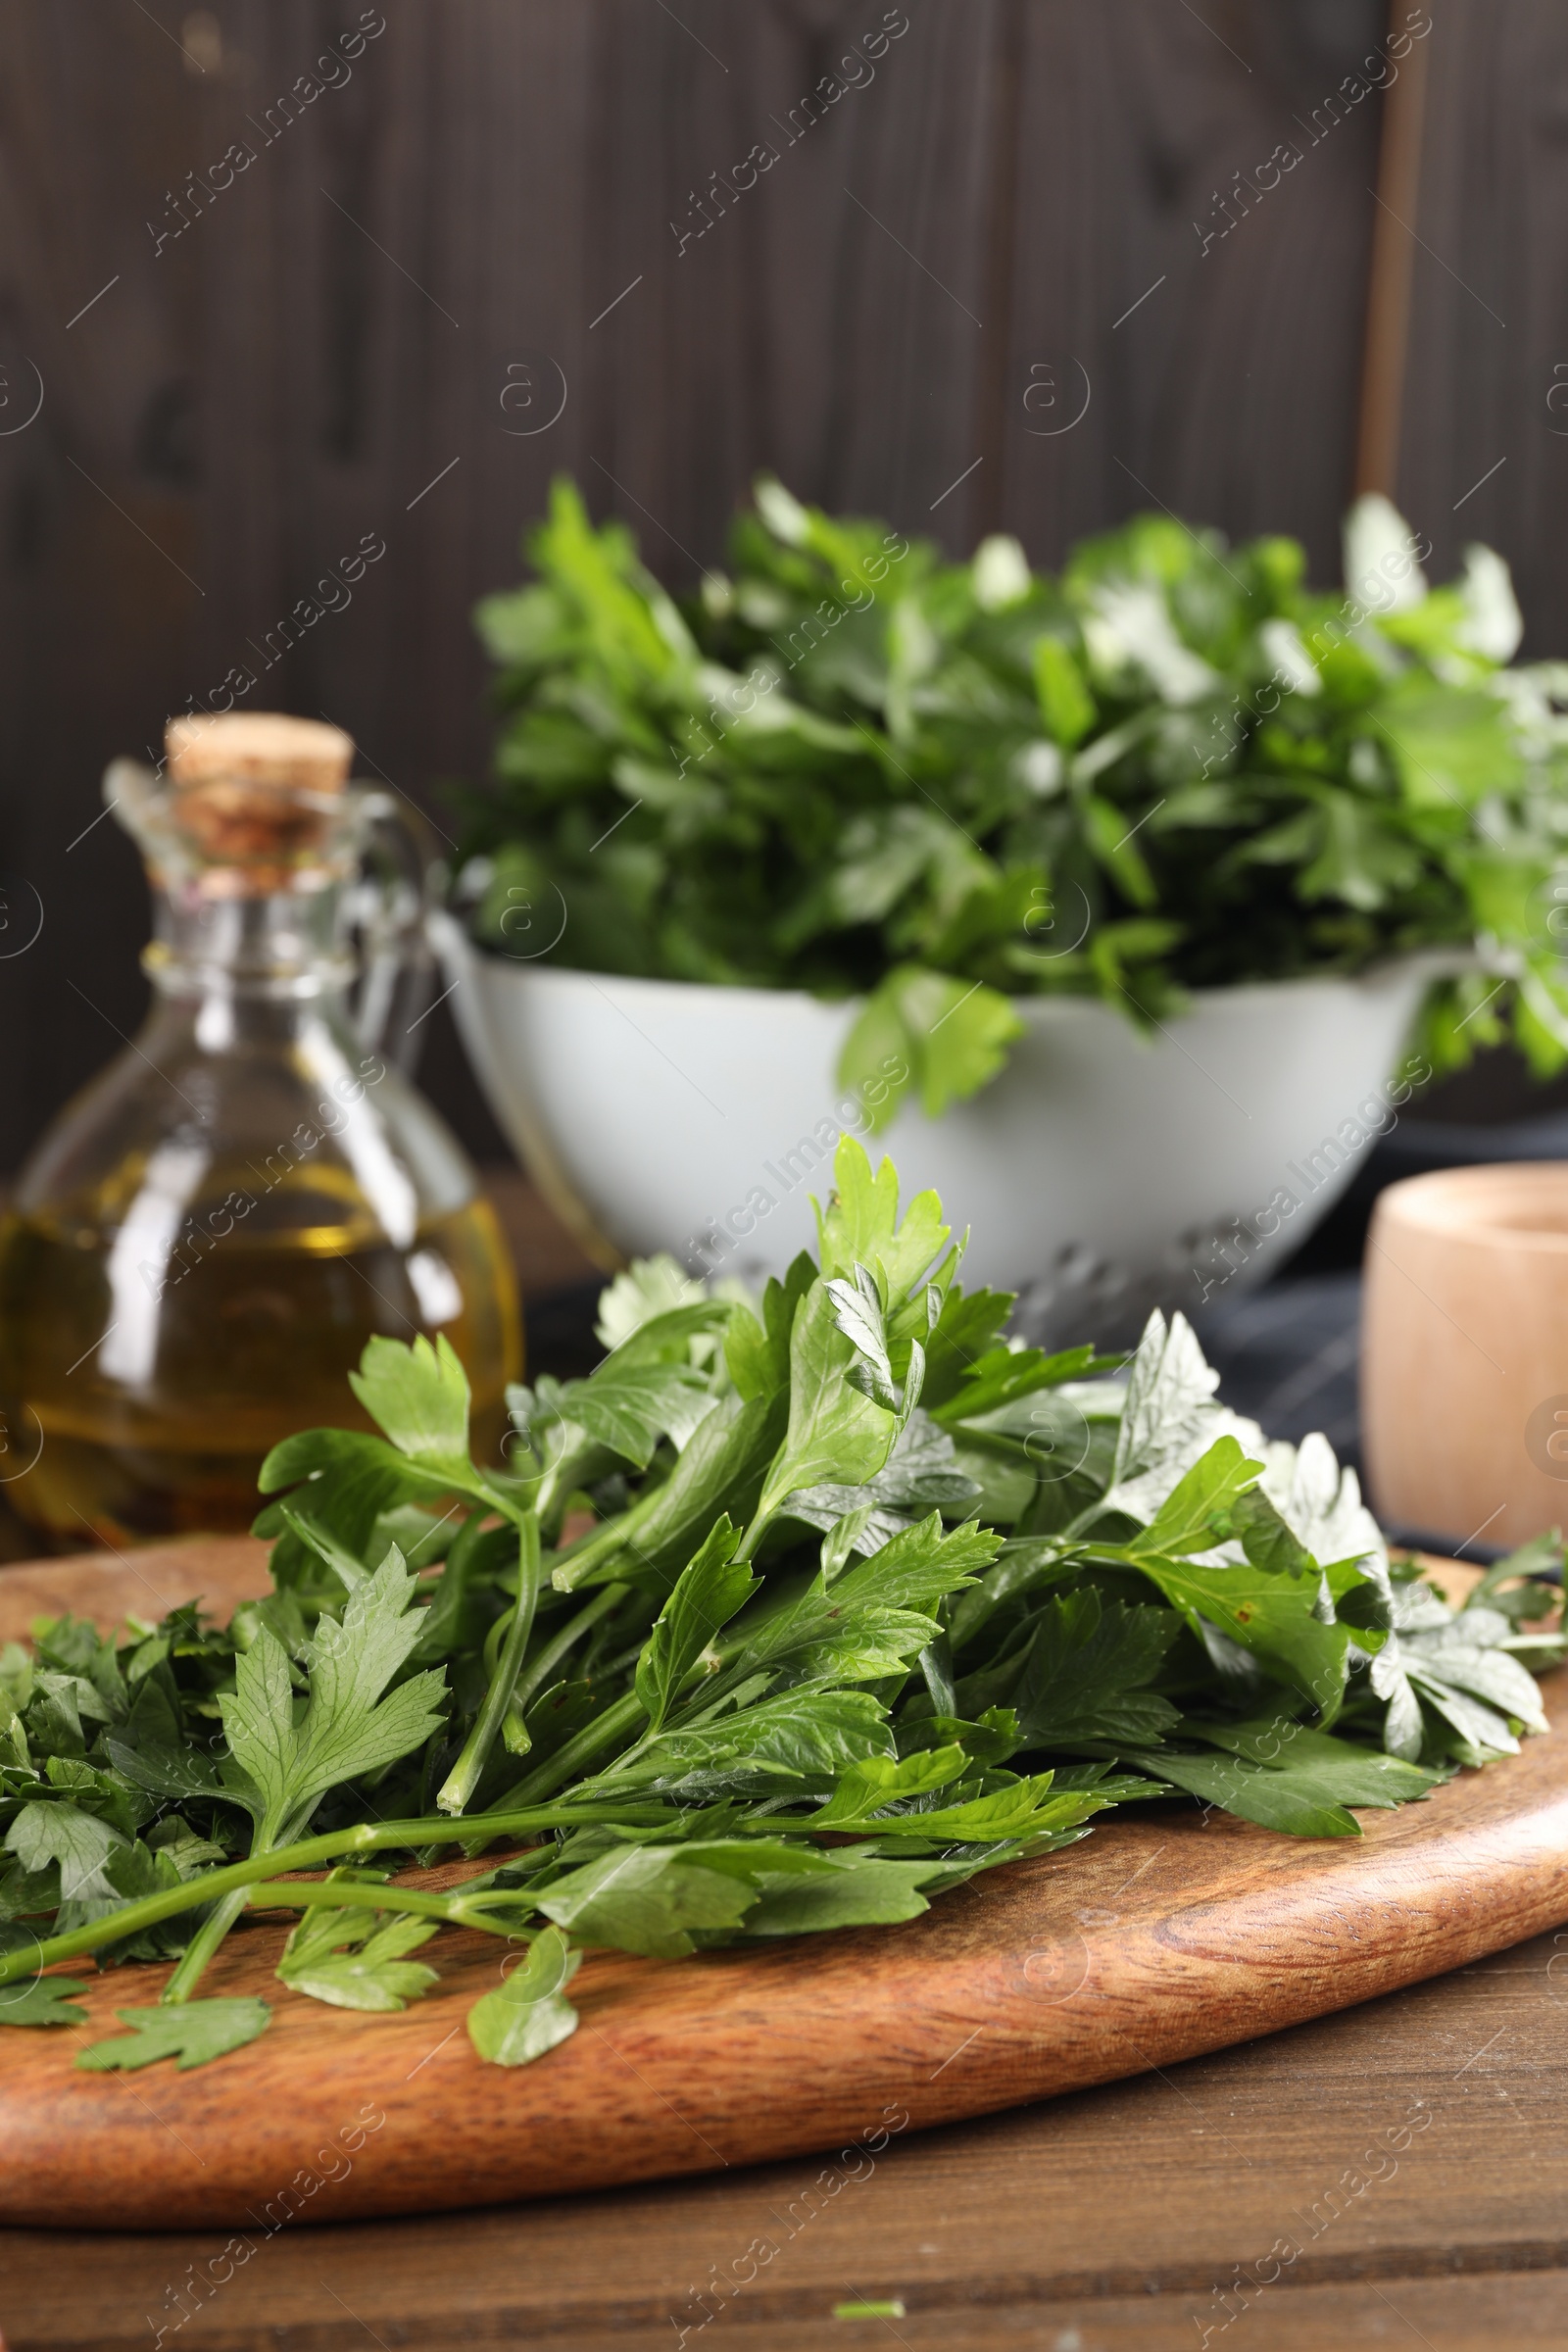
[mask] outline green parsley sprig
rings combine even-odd
[[[1057,576],[1032,571],[1016,540],[992,537],[962,565],[876,521],[833,518],[765,479],[734,529],[730,567],[677,603],[647,572],[623,524],[591,527],[576,490],[563,479],[526,545],[537,578],[477,608],[502,710],[490,789],[471,798],[458,882],[481,944],[579,968],[864,999],[839,1073],[846,1086],[880,1080],[868,1100],[883,1124],[911,1086],[932,1116],[997,1075],[1031,996],[1092,996],[1140,1023],[1169,1016],[1192,990],[1342,971],[1424,950],[1439,951],[1420,1048],[1440,1073],[1510,1032],[1543,1075],[1568,1059],[1568,995],[1555,929],[1568,868],[1568,664],[1509,667],[1522,628],[1504,564],[1476,546],[1458,582],[1429,590],[1419,541],[1383,499],[1362,500],[1347,522],[1345,591],[1309,589],[1300,546],[1277,535],[1239,545],[1152,514],[1076,547]]]
[[[616,1343],[588,1379],[514,1389],[507,1468],[472,1463],[463,1373],[446,1343],[371,1341],[354,1387],[383,1434],[317,1429],[280,1446],[264,1468],[273,1591],[219,1628],[190,1606],[111,1639],[69,1617],[0,1657],[0,2024],[79,2024],[82,1979],[53,1973],[86,1957],[171,1963],[162,1997],[79,2057],[90,2068],[205,2063],[266,2030],[268,2001],[196,1996],[216,1950],[260,1914],[298,1913],[275,1972],[287,1995],[387,2013],[437,1989],[444,1930],[477,1932],[517,1944],[524,1961],[469,2011],[469,2038],[488,2062],[530,2063],[571,2033],[570,1976],[594,1947],[670,1959],[726,1943],[906,1920],[977,1871],[1066,1847],[1115,1804],[1200,1800],[1297,1836],[1355,1837],[1355,1807],[1397,1805],[1545,1727],[1533,1672],[1563,1657],[1559,1546],[1540,1543],[1489,1573],[1457,1612],[1408,1565],[1392,1567],[1375,1527],[1321,1438],[1280,1447],[1223,1408],[1189,1327],[1153,1316],[1123,1382],[1087,1347],[1049,1356],[1003,1337],[1009,1298],[958,1287],[958,1256],[932,1194],[900,1207],[896,1173],[845,1139],[817,1248],[757,1300],[712,1296],[662,1261],[616,1278],[601,1328]],[[411,1884],[405,1866],[458,1848],[472,1872],[456,1887]]]

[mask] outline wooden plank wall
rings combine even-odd
[[[1299,532],[1329,577],[1351,468],[1381,99],[1328,102],[1387,29],[1378,0],[0,0],[0,878],[42,899],[41,937],[0,963],[0,1165],[14,1164],[60,1100],[135,1025],[145,911],[132,852],[96,810],[102,764],[266,652],[269,633],[368,533],[387,551],[249,699],[340,718],[377,769],[439,815],[438,779],[482,769],[487,726],[469,605],[516,572],[516,536],[561,466],[638,527],[651,563],[674,583],[720,556],[731,507],[760,466],[827,503],[878,510],[957,549],[1004,523],[1049,563],[1076,536],[1155,502],[1189,518]],[[1568,582],[1554,528],[1568,448],[1568,322],[1560,318],[1568,229],[1568,37],[1547,0],[1435,0],[1401,498],[1446,557],[1479,534],[1515,563],[1538,652],[1565,647]],[[424,1081],[479,1149],[496,1142],[442,1013],[430,1025]],[[1285,142],[1301,160],[1246,212],[1232,193]],[[808,128],[803,101],[828,77],[841,93]],[[228,186],[220,162],[235,141],[253,154]],[[301,75],[327,86],[286,120]],[[738,198],[745,158],[774,157]]]

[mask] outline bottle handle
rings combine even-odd
[[[360,971],[350,997],[351,1017],[361,1045],[412,1077],[423,1041],[422,1020],[431,1007],[435,961],[425,930],[430,901],[428,878],[436,859],[436,846],[428,822],[411,803],[400,803],[379,785],[357,780],[351,787],[361,821],[361,870],[344,895],[346,932]]]

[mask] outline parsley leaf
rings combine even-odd
[[[1029,1743],[1051,1748],[1095,1744],[1136,1745],[1159,1739],[1179,1721],[1178,1709],[1148,1687],[1159,1674],[1179,1626],[1171,1610],[1104,1602],[1092,1586],[1044,1602],[1014,1695],[1020,1731]]]
[[[858,1486],[883,1468],[898,1433],[895,1413],[868,1398],[845,1377],[858,1358],[854,1345],[838,1327],[836,1302],[825,1282],[815,1282],[797,1311],[790,1343],[790,1418],[782,1446],[767,1475],[742,1555],[748,1557],[763,1528],[793,1491],[826,1482]]]
[[[648,1712],[651,1731],[659,1731],[674,1699],[715,1635],[734,1617],[760,1584],[747,1566],[732,1559],[739,1533],[726,1517],[720,1519],[692,1562],[682,1574],[650,1634],[635,1671],[635,1693]]]
[[[229,1786],[257,1814],[259,1841],[270,1844],[289,1824],[301,1827],[324,1792],[344,1781],[375,1772],[420,1744],[438,1725],[446,1679],[440,1670],[428,1670],[388,1691],[388,1685],[420,1640],[421,1619],[410,1606],[417,1586],[395,1545],[377,1571],[350,1594],[341,1620],[322,1615],[309,1651],[308,1702],[297,1723],[289,1659],[279,1641],[265,1627],[237,1665],[235,1691],[220,1699],[232,1760],[243,1776]]]
[[[99,2041],[77,2055],[75,2065],[89,2071],[132,2071],[172,2057],[181,2071],[206,2063],[258,2038],[270,2022],[271,2013],[267,2001],[250,1997],[203,1999],[174,2006],[131,2007],[115,2012],[121,2023],[129,2029],[127,2034]]]
[[[565,2040],[577,2030],[578,2014],[564,1994],[581,1963],[581,1953],[570,1949],[559,1929],[550,1926],[535,1936],[522,1966],[507,1975],[500,1988],[478,1998],[468,2010],[466,2028],[470,2041],[481,2060],[509,2067],[531,2062]]]
[[[436,1970],[406,1957],[437,1933],[439,1922],[365,1909],[311,1905],[289,1936],[275,1974],[287,1986],[330,2005],[371,2012],[402,2011],[410,2000],[419,1998],[439,1980]]]
[[[443,1334],[434,1345],[420,1334],[410,1347],[376,1335],[368,1342],[360,1370],[348,1376],[355,1395],[398,1449],[419,1464],[441,1473],[455,1467],[464,1482],[468,1478],[468,1386],[460,1360]]]
[[[23,1805],[7,1832],[6,1846],[17,1853],[24,1869],[38,1872],[51,1862],[59,1863],[61,1899],[70,1902],[102,1890],[101,1869],[114,1849],[125,1841],[108,1823],[69,1802],[33,1802]]]
[[[852,1136],[844,1135],[834,1156],[834,1192],[827,1207],[817,1209],[821,1272],[825,1279],[847,1278],[853,1283],[858,1266],[878,1277],[878,1289],[890,1315],[907,1300],[937,1260],[950,1237],[938,1196],[930,1190],[917,1195],[900,1220],[900,1185],[893,1161],[884,1157],[874,1172],[863,1147]]]
[[[696,1950],[695,1934],[736,1928],[756,1899],[756,1890],[742,1878],[710,1866],[701,1843],[688,1846],[652,1844],[614,1847],[594,1861],[561,1877],[538,1896],[538,1908],[581,1943],[608,1945],[651,1957],[671,1959]]]
[[[40,1977],[30,1983],[16,1983],[0,1985],[0,2026],[44,2027],[74,2025],[84,2021],[88,2013],[72,1999],[86,1989],[84,1982],[52,1976]]]

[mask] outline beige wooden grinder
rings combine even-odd
[[[1568,1163],[1505,1163],[1437,1172],[1393,1185],[1378,1200],[1366,1255],[1361,1381],[1364,1449],[1373,1505],[1384,1521],[1508,1548],[1568,1520]]]

